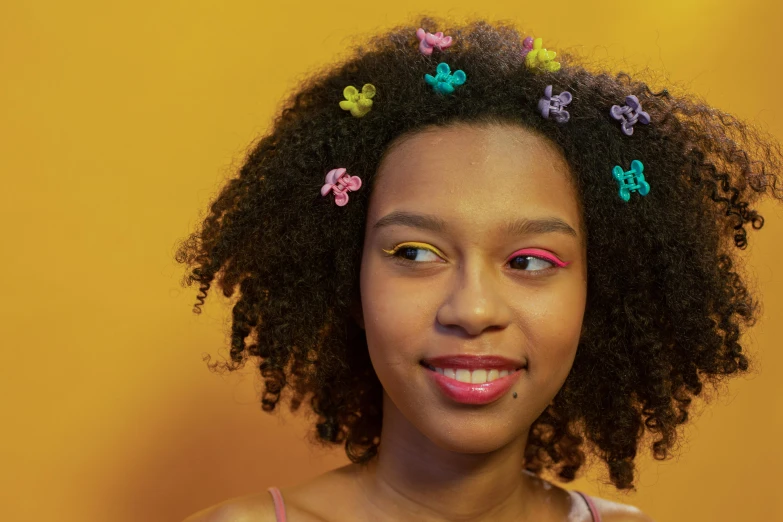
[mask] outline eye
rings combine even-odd
[[[535,276],[550,272],[554,269],[566,266],[571,263],[564,263],[545,251],[537,249],[534,249],[513,254],[509,260],[509,265],[517,271],[530,273]],[[397,245],[391,250],[382,250],[402,264],[421,264],[427,261],[433,261],[438,258],[446,257],[437,250],[425,244],[408,242]],[[527,269],[532,267],[532,271]]]
[[[533,248],[535,249],[527,249],[516,252],[511,255],[509,259],[509,264],[513,267],[521,267],[523,272],[531,272],[536,276],[542,275],[564,267],[570,264],[570,262],[564,262],[560,260],[552,254],[544,250]],[[524,269],[532,265],[535,267],[539,266],[544,268],[529,271]],[[521,262],[516,261],[521,260]]]
[[[382,250],[387,253],[389,257],[394,257],[398,261],[404,264],[421,264],[422,257],[426,258],[422,261],[433,261],[433,257],[445,257],[442,253],[427,245],[420,243],[413,243],[410,242],[397,245],[390,250]],[[419,252],[424,252],[424,255],[419,255]],[[430,254],[428,257],[426,253]]]
[[[539,272],[544,271],[555,266],[554,262],[548,260],[543,258],[530,255],[520,255],[513,257],[509,263],[512,267],[525,271],[530,271]],[[531,270],[525,270],[531,266],[535,269]],[[521,259],[521,262],[514,262]]]

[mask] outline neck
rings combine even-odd
[[[430,440],[406,419],[384,394],[384,420],[378,456],[361,471],[359,480],[368,513],[368,520],[397,520],[434,522],[447,520],[476,521],[490,520],[494,521],[529,519],[531,484],[530,475],[522,470],[527,433],[498,447],[496,441],[483,441],[474,437],[469,447],[446,449]],[[467,423],[465,429],[481,434],[479,429]]]

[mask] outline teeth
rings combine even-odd
[[[487,370],[478,369],[471,372],[471,383],[483,383],[487,382]]]
[[[460,382],[470,383],[471,381],[471,373],[469,370],[465,369],[457,369],[456,372],[456,380]]]
[[[477,369],[472,371],[465,369],[456,369],[431,367],[438,373],[452,379],[466,383],[482,383],[491,382],[499,378],[508,376],[510,372],[507,370],[498,371],[497,369],[486,370],[488,369]]]

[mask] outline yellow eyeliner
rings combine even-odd
[[[417,242],[404,242],[406,243],[401,243],[395,246],[391,250],[381,249],[385,252],[391,255],[395,254],[398,251],[402,248],[406,247],[413,248],[420,248],[431,251],[436,254],[445,259],[446,257],[442,252],[428,244]]]

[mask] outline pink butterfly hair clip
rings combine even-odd
[[[430,56],[436,47],[443,50],[451,46],[453,42],[451,36],[444,37],[442,32],[438,32],[434,34],[427,32],[422,28],[418,28],[416,35],[420,42],[419,49],[423,55]]]
[[[357,176],[351,176],[346,173],[346,168],[337,168],[328,172],[325,179],[326,183],[321,187],[321,195],[325,196],[331,192],[335,195],[335,203],[339,206],[345,206],[349,199],[348,192],[353,191],[357,191],[362,185],[361,179]]]

